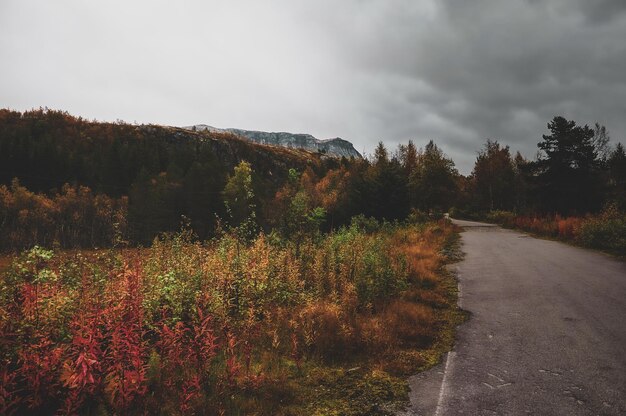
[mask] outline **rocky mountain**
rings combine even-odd
[[[361,158],[362,156],[354,147],[351,142],[338,138],[320,140],[309,134],[296,134],[284,132],[269,132],[246,130],[232,128],[222,129],[203,124],[193,125],[183,128],[195,131],[207,131],[215,133],[230,133],[244,138],[257,143],[292,148],[297,148],[323,153],[330,156],[352,158]]]

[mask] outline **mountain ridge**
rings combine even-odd
[[[204,124],[198,124],[184,127],[184,129],[202,132],[206,131],[214,133],[230,133],[256,143],[291,148],[298,148],[322,153],[328,156],[352,158],[362,158],[362,155],[356,150],[351,142],[341,138],[319,139],[309,134],[300,133],[278,132],[270,132],[232,128],[223,129]]]

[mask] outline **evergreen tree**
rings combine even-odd
[[[557,115],[548,125],[551,134],[543,136],[543,141],[538,143],[538,147],[543,151],[543,155],[536,163],[539,194],[543,211],[567,214],[575,212],[581,214],[599,209],[602,204],[602,194],[600,177],[599,173],[600,163],[593,141],[595,131],[588,126],[577,126],[575,121],[569,121]]]
[[[478,154],[472,174],[477,197],[479,201],[479,205],[482,209],[495,210],[509,210],[513,208],[513,196],[515,175],[513,163],[508,146],[501,147],[498,141],[487,140],[483,148]]]
[[[361,208],[365,210],[364,214],[380,219],[392,220],[404,218],[408,213],[409,208],[408,204],[407,181],[400,163],[396,157],[389,159],[389,155],[387,150],[383,143],[379,142],[374,155],[374,163],[370,165],[366,172],[365,183],[368,200],[367,204]]]
[[[458,172],[455,167],[454,162],[444,154],[431,139],[419,156],[417,168],[410,179],[410,186],[414,187],[418,200],[417,207],[422,210],[427,211],[445,211],[454,205],[458,195]]]
[[[398,153],[400,162],[404,170],[404,174],[406,179],[409,205],[413,208],[417,207],[418,203],[418,196],[415,187],[411,185],[411,179],[418,166],[418,157],[419,159],[418,151],[412,140],[409,140],[408,145],[400,145]]]

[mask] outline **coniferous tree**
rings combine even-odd
[[[543,155],[536,163],[539,196],[542,210],[546,212],[555,212],[567,214],[576,212],[580,214],[596,210],[602,206],[602,192],[599,172],[600,164],[597,152],[593,142],[594,132],[589,126],[577,126],[575,121],[569,121],[557,115],[548,125],[550,135],[543,135],[543,141],[538,143],[538,147],[543,151]]]
[[[511,210],[513,206],[514,195],[513,197],[515,175],[513,163],[508,146],[502,147],[497,141],[487,140],[483,148],[478,154],[472,174],[474,181],[476,195],[479,200],[479,206],[484,210]]]
[[[417,195],[418,202],[417,207],[424,211],[445,211],[454,205],[458,195],[458,172],[455,167],[454,162],[444,154],[442,150],[431,140],[425,147],[419,156],[417,168],[410,179]]]
[[[416,208],[418,204],[418,197],[415,185],[411,180],[414,176],[414,174],[418,167],[419,156],[417,148],[411,139],[408,144],[399,146],[399,159],[404,171],[408,195],[408,203],[411,208]]]
[[[408,213],[409,206],[408,205],[407,182],[401,165],[399,161],[396,157],[390,159],[388,151],[382,142],[379,142],[374,155],[374,160],[367,170],[365,179],[367,184],[369,201],[368,205],[369,211],[364,214],[380,219],[392,220],[404,218]]]

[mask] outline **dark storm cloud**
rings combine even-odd
[[[420,147],[433,138],[456,162],[462,172],[470,172],[477,151],[486,138],[495,138],[532,158],[547,122],[555,115],[563,115],[584,124],[598,122],[607,126],[615,142],[626,139],[626,3],[622,0],[423,0],[269,1],[147,1],[92,3],[77,1],[10,0],[0,3],[0,106],[20,109],[47,106],[94,118],[180,125],[206,123],[224,127],[307,132],[322,138],[340,136],[352,141],[359,151],[371,152],[379,139],[393,147],[412,138]]]
[[[597,23],[604,23],[613,19],[618,18],[626,12],[626,3],[622,0],[579,0],[579,7],[581,8],[581,12],[588,18],[590,22]]]
[[[586,4],[567,1],[521,1],[513,2],[481,1],[465,2],[449,0],[445,2],[438,15],[426,31],[416,29],[410,49],[417,53],[403,55],[397,63],[387,67],[387,71],[401,71],[406,75],[421,79],[448,100],[431,102],[429,109],[463,132],[459,135],[441,133],[438,138],[467,172],[474,155],[459,152],[468,149],[471,142],[477,147],[485,137],[495,138],[533,157],[547,121],[555,115],[562,114],[583,123],[602,122],[613,132],[614,139],[623,139],[626,128],[623,115],[626,109],[626,44],[626,20],[616,12],[625,10],[621,2],[602,2],[614,12],[610,21],[598,19],[599,14]],[[422,99],[415,96],[415,103]]]

